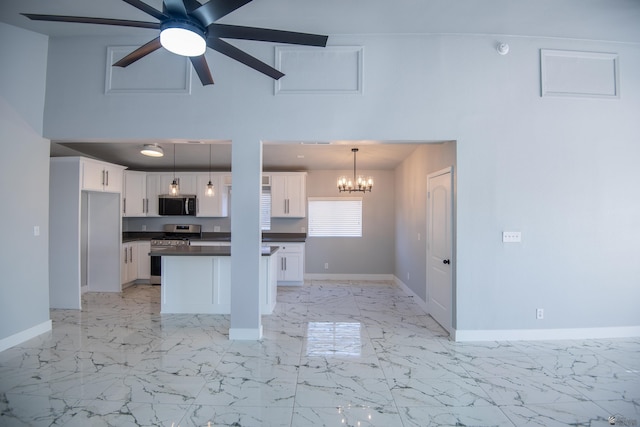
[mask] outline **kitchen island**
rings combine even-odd
[[[153,248],[149,255],[153,257],[157,256],[162,257],[161,302],[161,313],[222,314],[230,314],[231,278],[231,267],[230,246],[183,246],[174,247]],[[278,246],[266,246],[261,248],[261,254],[259,288],[260,314],[271,314],[276,305],[277,277],[277,256]]]

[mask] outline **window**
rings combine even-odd
[[[310,237],[362,237],[362,198],[309,198],[309,215],[308,224]]]
[[[271,196],[270,187],[263,186],[262,189],[260,201],[260,222],[261,230],[267,230],[267,231],[271,229]],[[231,204],[232,190],[229,186],[229,195],[228,199],[229,213],[231,208]]]
[[[261,230],[270,230],[271,226],[271,194],[270,187],[266,187],[262,187],[261,197],[260,218]]]

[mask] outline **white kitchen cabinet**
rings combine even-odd
[[[149,254],[151,249],[150,241],[137,241],[138,251],[138,255],[137,280],[150,280],[150,258]]]
[[[161,190],[161,183],[160,181],[161,175],[156,173],[147,173],[146,180],[146,187],[147,209],[146,216],[159,216],[158,204],[159,202],[158,197],[160,194],[164,194],[168,193],[168,189],[163,192]]]
[[[304,252],[305,244],[296,242],[274,242],[267,245],[272,246],[278,246],[277,258],[277,275],[278,285],[301,285],[304,280]]]
[[[147,175],[145,172],[131,171],[126,170],[124,173],[123,200],[123,216],[128,217],[137,217],[146,216],[148,208],[147,187]]]
[[[137,262],[138,257],[137,248],[137,242],[128,242],[122,244],[121,259],[121,284],[126,284],[136,280],[137,276],[137,271],[138,267]]]
[[[80,162],[82,174],[82,190],[118,193],[121,193],[123,188],[123,175],[124,167],[103,162],[90,159],[86,159],[82,158]]]
[[[201,217],[228,217],[228,196],[227,187],[223,186],[224,175],[219,173],[211,173],[211,181],[215,189],[215,196],[207,196],[206,193],[210,175],[208,174],[197,174],[196,179],[197,191],[196,189],[197,203],[196,216]]]
[[[306,173],[271,173],[271,217],[305,218],[306,214]]]
[[[122,244],[121,259],[121,284],[124,285],[139,280],[150,280],[150,258],[149,254],[150,250],[150,241],[133,241]]]

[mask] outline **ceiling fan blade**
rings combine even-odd
[[[224,38],[252,40],[303,45],[326,47],[328,36],[305,33],[294,32],[270,29],[231,25],[219,24],[213,23],[208,28],[208,34],[217,37]]]
[[[195,17],[206,27],[223,17],[248,3],[253,0],[211,0],[190,13]]]
[[[50,15],[34,14],[21,14],[32,20],[40,21],[63,22],[68,22],[92,24],[108,25],[130,27],[154,29],[159,29],[161,24],[155,23],[139,21],[135,21],[115,19],[68,16]]]
[[[284,74],[276,69],[248,54],[228,43],[215,37],[207,37],[207,45],[211,48],[229,57],[250,67],[251,68],[277,80],[284,76]]]
[[[190,57],[191,62],[203,86],[214,84],[213,78],[211,74],[210,70],[204,55],[194,57]]]
[[[144,45],[135,50],[115,63],[114,62],[113,66],[126,67],[136,61],[157,50],[161,47],[160,40],[159,36]]]
[[[165,15],[160,11],[139,0],[123,0],[123,1],[136,8],[140,10],[161,21],[170,18]]]
[[[169,14],[186,18],[187,16],[187,11],[184,4],[182,0],[163,0],[163,2],[167,12],[169,12]]]
[[[196,9],[202,6],[202,4],[197,0],[184,0],[184,4],[186,8],[188,13],[190,13],[194,11]]]

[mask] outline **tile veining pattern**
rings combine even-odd
[[[0,353],[0,426],[350,426],[434,426],[438,425],[479,426],[607,426],[611,415],[617,417],[616,425],[640,425],[640,339],[532,342],[451,343],[442,329],[397,285],[379,282],[311,282],[299,288],[279,288],[276,314],[263,317],[264,339],[260,342],[229,342],[228,337],[229,316],[211,315],[160,315],[159,287],[136,285],[119,294],[85,294],[82,311],[52,310],[53,331]]]

